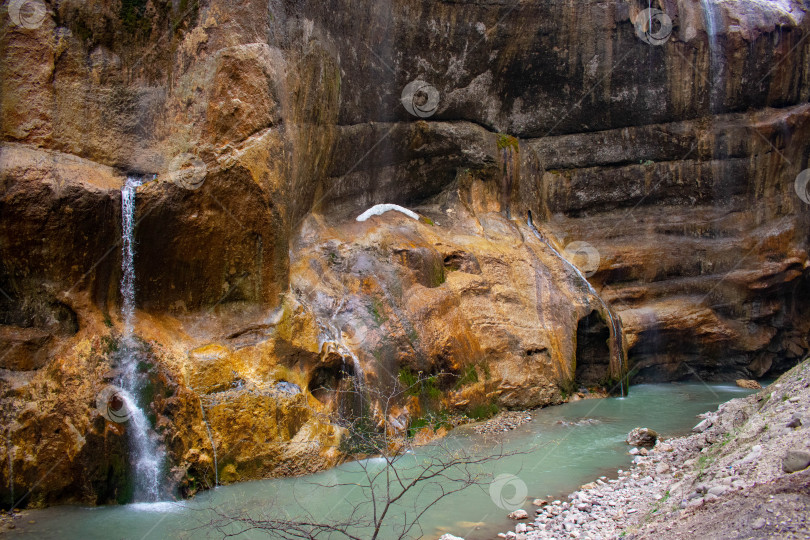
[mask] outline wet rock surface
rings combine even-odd
[[[658,438],[658,433],[655,431],[648,428],[634,428],[628,435],[626,439],[627,444],[634,446],[651,447],[655,446]]]
[[[10,428],[0,447],[14,467],[0,467],[0,498],[32,490],[31,505],[73,500],[96,503],[126,500],[126,428],[103,423],[92,405],[100,389],[114,380],[116,339],[120,334],[120,189],[128,174],[145,178],[136,196],[137,335],[156,352],[144,356],[154,394],[147,411],[171,458],[171,482],[185,495],[213,484],[215,446],[225,481],[310,471],[338,463],[340,432],[329,422],[357,374],[354,357],[372,385],[401,373],[434,377],[447,408],[486,417],[496,407],[516,409],[560,402],[579,377],[613,392],[621,374],[632,367],[637,381],[693,378],[729,379],[771,376],[794,364],[808,349],[808,235],[810,215],[792,187],[810,141],[809,81],[796,70],[808,53],[806,8],[798,1],[718,3],[723,23],[713,44],[697,1],[666,4],[677,30],[664,46],[649,46],[635,34],[643,3],[433,3],[399,0],[383,5],[352,1],[210,2],[176,11],[167,2],[122,4],[96,1],[49,3],[42,26],[26,29],[4,19],[0,47],[0,355],[1,424]],[[553,254],[574,241],[586,241],[600,254],[589,279],[609,309]],[[400,102],[403,87],[418,77],[435,85],[440,97],[434,116],[416,119]],[[388,215],[357,224],[354,217],[378,202],[418,209],[425,221],[404,224]],[[387,421],[401,431],[424,410],[411,395]],[[706,77],[718,57],[724,59],[724,75],[715,85]],[[530,210],[542,241],[525,225]],[[213,444],[202,417],[210,416]],[[38,478],[54,462],[47,481]]]

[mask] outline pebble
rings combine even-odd
[[[526,519],[529,517],[527,512],[522,509],[518,509],[508,514],[509,519],[518,520]]]

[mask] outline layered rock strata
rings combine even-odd
[[[214,483],[214,451],[221,481],[300,473],[332,465],[342,459],[340,417],[364,411],[349,395],[359,378],[378,395],[424,377],[426,395],[402,397],[392,409],[371,397],[366,412],[382,428],[399,432],[430,407],[476,414],[555,403],[578,385],[614,385],[628,369],[637,380],[766,376],[784,369],[808,348],[808,207],[793,187],[796,175],[807,166],[808,20],[801,2],[661,2],[673,32],[660,46],[641,39],[637,30],[646,2],[388,2],[112,2],[95,0],[46,3],[42,22],[24,24],[5,8],[0,53],[0,397],[2,409],[0,496],[33,502],[129,500],[125,426],[104,421],[95,407],[95,396],[116,377],[120,330],[120,189],[128,174],[145,178],[136,195],[136,327],[142,364],[152,383],[144,406],[170,458],[167,484],[187,493]],[[439,102],[420,119],[401,103],[403,87],[417,78],[435,89]],[[377,203],[401,204],[419,212],[421,221],[387,214],[358,225],[355,216]],[[577,273],[558,253],[583,266]]]

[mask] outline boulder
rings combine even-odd
[[[723,495],[729,490],[728,486],[720,485],[709,488],[707,493],[713,495],[717,497],[721,497]]]
[[[508,518],[515,520],[521,520],[526,519],[529,517],[527,512],[522,509],[518,509],[508,514]]]
[[[701,433],[705,431],[713,425],[713,419],[709,417],[710,418],[706,418],[692,428],[692,431],[696,433]]]
[[[735,382],[738,387],[755,390],[761,389],[762,387],[757,381],[749,379],[737,379]]]
[[[654,447],[659,435],[654,430],[647,428],[634,428],[628,435],[626,440],[627,444],[638,447]]]
[[[785,473],[794,473],[806,469],[810,464],[810,452],[802,450],[789,450],[783,458],[782,461],[782,468]]]

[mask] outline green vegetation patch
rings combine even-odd
[[[420,417],[411,420],[408,430],[408,437],[413,438],[421,430],[427,427],[431,429],[434,433],[441,428],[449,429],[453,428],[452,418],[448,410],[442,409],[438,411],[431,411]]]
[[[515,152],[519,152],[519,143],[517,138],[507,134],[499,133],[497,136],[497,140],[496,142],[498,150],[511,149],[515,151]]]
[[[146,11],[148,0],[121,0],[120,17],[125,31],[131,34],[140,34],[138,33],[148,34],[151,29],[151,22],[146,17]]]
[[[351,455],[360,454],[378,454],[381,450],[386,448],[385,439],[385,435],[378,430],[368,414],[364,414],[352,421],[348,428],[348,435],[341,440],[339,448],[343,453]]]
[[[424,216],[419,216],[419,221],[426,224],[431,226],[435,226],[435,224],[433,220],[428,217]]]
[[[472,406],[466,413],[469,418],[477,421],[487,419],[498,413],[499,409],[497,405],[493,403],[484,403]]]
[[[434,375],[426,377],[415,375],[408,368],[403,368],[399,370],[398,379],[403,386],[406,395],[435,400],[441,397],[441,391],[438,385],[438,376]]]
[[[372,302],[368,309],[374,320],[377,325],[381,325],[387,321],[388,319],[384,312],[384,306],[382,301],[378,298],[372,298]]]
[[[455,389],[458,389],[464,386],[469,384],[473,384],[479,382],[479,378],[477,369],[475,365],[469,365],[464,371],[457,381],[455,385]]]

